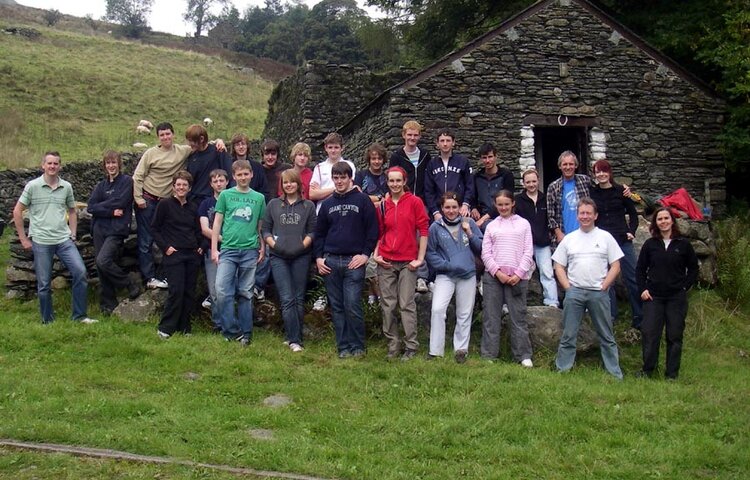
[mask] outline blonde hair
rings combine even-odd
[[[290,160],[293,162],[295,158],[298,154],[303,154],[308,157],[308,161],[311,157],[311,150],[310,146],[306,143],[302,142],[298,142],[291,148],[290,155]]]
[[[416,130],[421,133],[421,132],[423,128],[421,124],[414,120],[410,120],[406,122],[405,122],[402,128],[402,133],[406,133],[407,130]]]

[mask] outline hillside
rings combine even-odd
[[[0,169],[36,165],[41,154],[48,149],[59,149],[65,162],[98,158],[105,149],[132,150],[133,142],[156,143],[155,135],[137,136],[135,127],[141,119],[172,122],[180,139],[185,127],[206,117],[213,118],[212,137],[228,138],[237,131],[247,132],[251,137],[258,137],[262,130],[272,83],[255,74],[239,70],[218,57],[115,39],[105,35],[92,35],[32,25],[38,36],[8,33],[25,25],[4,19],[0,21],[0,114]]]

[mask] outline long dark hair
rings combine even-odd
[[[649,230],[653,238],[661,238],[661,233],[657,225],[657,216],[660,212],[665,211],[669,214],[673,222],[670,237],[671,239],[676,238],[681,236],[680,230],[677,224],[676,218],[670,209],[666,207],[661,207],[656,209],[652,216],[652,218],[650,223]]]

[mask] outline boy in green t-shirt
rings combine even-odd
[[[247,160],[238,160],[232,165],[233,177],[237,186],[221,192],[217,200],[211,240],[211,251],[212,261],[218,265],[216,276],[216,292],[219,318],[221,319],[222,332],[227,340],[237,340],[246,347],[251,342],[253,321],[253,294],[256,266],[264,257],[264,244],[260,241],[261,221],[265,208],[265,198],[262,194],[251,189],[249,185],[253,175],[252,168]],[[234,301],[237,297],[237,316],[234,311]],[[221,246],[219,251],[219,239],[221,235]]]

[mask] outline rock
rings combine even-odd
[[[189,381],[193,381],[197,380],[201,378],[201,375],[197,373],[193,372],[187,372],[184,374],[184,378]]]
[[[268,407],[277,408],[285,406],[293,403],[292,399],[288,396],[284,394],[276,394],[268,397],[263,400],[263,405]]]
[[[68,280],[65,277],[61,276],[57,276],[55,277],[54,277],[51,283],[51,288],[54,290],[58,290],[68,288],[69,284]]]
[[[123,319],[138,322],[149,322],[151,318],[160,314],[166,301],[168,295],[167,290],[159,289],[148,290],[134,300],[126,299],[121,302],[114,310],[114,314]]]
[[[562,310],[554,307],[541,306],[527,307],[527,320],[531,341],[535,349],[542,347],[552,351],[557,350],[562,332]],[[598,346],[598,339],[596,334],[592,327],[587,314],[584,319],[579,330],[577,345],[577,352],[582,353],[590,351]]]
[[[248,429],[248,433],[252,438],[260,440],[274,440],[274,431],[267,429]]]
[[[8,266],[6,269],[6,281],[10,283],[22,283],[26,282],[36,284],[36,277],[33,271],[24,270],[17,268],[13,266]]]

